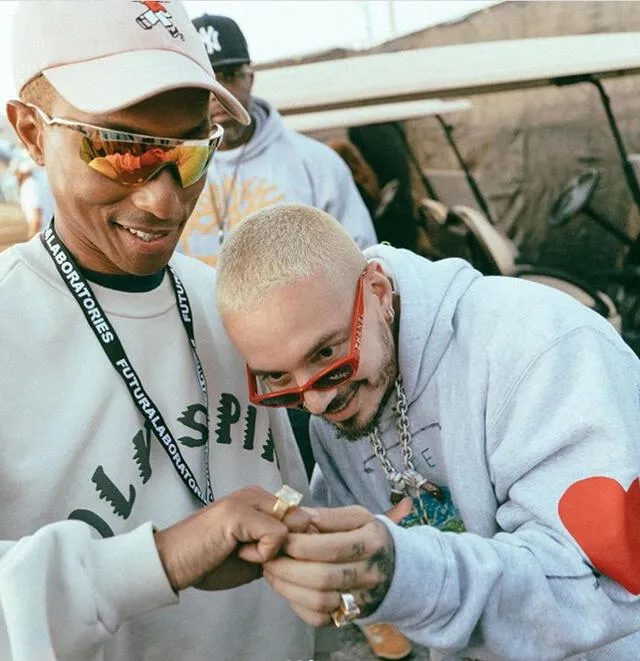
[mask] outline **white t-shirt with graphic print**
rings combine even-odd
[[[194,512],[199,506],[180,478],[160,443],[150,434],[125,385],[106,356],[37,236],[0,254],[0,363],[3,373],[0,400],[0,541],[0,659],[30,661],[56,658],[109,661],[169,660],[210,661],[309,659],[313,657],[312,632],[262,580],[231,590],[216,592],[183,590],[178,601],[167,580],[152,537],[152,524],[162,529]],[[249,405],[244,364],[227,339],[214,304],[214,269],[179,254],[172,261],[190,299],[198,351],[208,382],[210,422],[208,430],[192,354],[168,277],[152,292],[129,293],[91,285],[123,344],[127,356],[170,428],[187,463],[203,485],[206,436],[210,436],[209,462],[214,495],[218,498],[253,483],[273,493],[284,482],[304,491],[306,478],[285,413]]]

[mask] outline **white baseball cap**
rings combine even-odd
[[[216,80],[204,46],[180,1],[81,0],[30,0],[19,3],[13,22],[13,65],[16,88],[21,91],[24,86],[40,74],[44,75],[61,96],[79,110],[93,114],[102,114],[123,109],[162,92],[182,88],[201,88],[211,91],[229,114],[243,124],[249,124],[250,118],[241,103]]]

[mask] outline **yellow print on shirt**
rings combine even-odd
[[[199,259],[215,267],[221,246],[221,240],[248,215],[265,207],[285,200],[285,195],[274,185],[267,183],[263,178],[253,177],[244,180],[234,179],[230,175],[223,179],[222,186],[209,181],[205,186],[192,214],[187,222],[179,243],[181,252]]]

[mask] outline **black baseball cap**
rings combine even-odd
[[[214,71],[217,67],[243,64],[251,62],[245,37],[236,22],[232,19],[224,16],[205,14],[194,19],[193,24],[198,32],[204,44]]]

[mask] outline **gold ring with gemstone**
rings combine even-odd
[[[282,521],[286,515],[288,510],[299,505],[303,498],[302,494],[287,485],[283,485],[275,495],[277,499],[272,511],[274,517]]]
[[[359,617],[361,613],[360,609],[353,594],[348,592],[344,593],[340,593],[340,606],[330,613],[332,619],[336,627],[339,628],[351,622]]]

